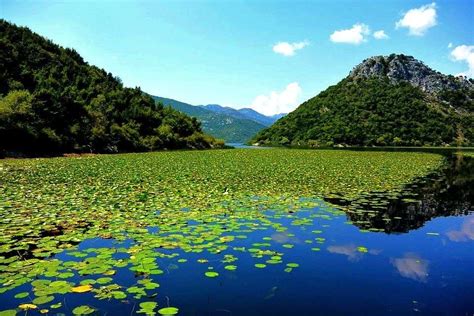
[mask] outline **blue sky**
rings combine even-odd
[[[103,68],[121,78],[126,86],[139,86],[146,92],[195,104],[215,103],[238,108],[250,106],[266,114],[288,111],[345,77],[353,67],[369,56],[394,53],[413,55],[431,67],[444,73],[473,75],[474,68],[474,1],[356,1],[197,1],[20,1],[0,0],[0,16],[8,21],[25,26],[63,46],[74,48],[90,63]]]

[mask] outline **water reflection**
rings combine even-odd
[[[290,243],[300,243],[301,241],[293,236],[290,236],[286,233],[275,233],[271,235],[271,239],[276,242],[280,244]]]
[[[363,253],[358,251],[356,246],[351,244],[352,245],[336,245],[330,246],[327,248],[330,253],[345,255],[347,256],[349,261],[355,262],[360,260],[363,256]]]
[[[458,242],[463,242],[470,241],[474,240],[474,218],[467,218],[463,223],[460,229],[456,230],[448,231],[446,234],[451,241]]]
[[[421,282],[426,282],[428,275],[429,262],[423,259],[418,255],[414,253],[407,253],[401,258],[396,258],[391,260],[391,262],[396,268],[400,275],[406,278],[409,278]]]
[[[366,249],[365,247],[357,246],[353,245],[355,244],[348,244],[344,245],[334,245],[330,246],[327,248],[328,252],[335,254],[347,255],[349,261],[356,262],[363,258],[364,254],[377,255],[379,254],[383,251],[379,249]]]
[[[447,163],[442,169],[423,179],[419,179],[406,187],[403,193],[397,197],[391,197],[383,193],[372,193],[362,199],[351,201],[341,199],[329,198],[326,201],[348,207],[347,217],[359,228],[390,233],[398,233],[407,232],[420,227],[433,218],[441,216],[466,215],[473,211],[474,201],[474,158],[466,157],[462,155],[452,155],[446,157]],[[457,236],[453,233],[454,238],[467,238],[464,233]],[[472,232],[466,232],[471,237]]]

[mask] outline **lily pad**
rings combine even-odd
[[[210,278],[214,278],[220,275],[218,274],[220,273],[218,273],[214,271],[207,271],[206,273],[205,271],[205,276],[209,277]]]
[[[91,314],[96,310],[91,307],[86,305],[82,305],[82,306],[77,307],[72,310],[72,313],[75,315],[87,315]]]
[[[27,292],[23,292],[16,294],[14,297],[18,299],[21,299],[29,296],[29,293]]]
[[[237,266],[233,265],[228,265],[224,267],[225,269],[231,271],[235,271],[237,268]]]
[[[42,296],[35,298],[33,301],[34,304],[39,305],[43,304],[48,303],[54,300],[54,297],[52,296]]]
[[[160,309],[159,308],[158,313],[161,315],[176,315],[179,311],[179,309],[175,307],[168,307]]]

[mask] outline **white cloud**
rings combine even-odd
[[[418,36],[423,36],[427,30],[437,24],[437,19],[436,4],[432,2],[431,4],[422,6],[418,8],[412,9],[405,13],[402,19],[396,22],[396,29],[403,27],[410,29],[408,34]]]
[[[266,95],[260,95],[255,98],[249,107],[265,115],[272,115],[282,113],[286,113],[290,112],[295,109],[298,104],[298,100],[301,94],[302,90],[297,82],[294,82],[287,85],[284,90],[279,92],[275,91],[270,92],[270,94]]]
[[[369,28],[366,24],[358,23],[353,25],[351,29],[349,29],[334,31],[330,36],[330,41],[337,43],[342,43],[353,44],[357,45],[361,43],[367,39],[364,37],[370,34]]]
[[[468,66],[468,70],[458,75],[463,75],[469,77],[474,77],[474,46],[472,45],[462,45],[455,47],[451,52],[451,56],[454,61],[465,62],[466,62]]]
[[[450,42],[447,47],[450,48],[454,47],[453,46],[453,43]]]
[[[373,33],[374,38],[379,39],[388,39],[389,37],[385,32],[384,30],[380,30]]]
[[[273,46],[273,51],[276,53],[281,54],[285,56],[293,56],[297,50],[303,49],[305,47],[309,45],[309,41],[304,40],[306,41],[300,42],[291,43],[285,42],[279,42]]]

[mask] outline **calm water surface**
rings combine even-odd
[[[118,315],[131,315],[137,310],[139,301],[157,301],[160,307],[171,306],[179,307],[179,315],[474,315],[474,215],[473,211],[474,165],[472,158],[451,158],[449,163],[441,170],[408,186],[404,196],[390,199],[376,193],[357,201],[329,198],[317,207],[296,212],[286,211],[262,210],[265,220],[279,225],[267,225],[261,229],[252,230],[253,221],[244,221],[238,232],[229,231],[228,235],[246,234],[247,238],[232,240],[227,250],[216,254],[157,249],[161,252],[179,253],[179,257],[156,259],[164,274],[152,276],[159,285],[158,296],[121,302],[115,299],[98,301],[91,292],[78,295],[67,294],[58,313],[71,314],[70,306],[89,304],[97,309],[97,314]],[[123,242],[101,239],[85,240],[77,246],[79,250],[104,247],[110,249],[133,246],[133,240]],[[132,286],[140,278],[124,267],[114,277],[114,282],[126,287]],[[18,301],[12,297],[17,293],[30,290],[29,286],[22,287],[2,295],[0,310],[16,307]],[[283,257],[282,262],[272,263],[267,255],[257,258],[251,256],[252,251],[267,250]],[[334,209],[329,203],[360,210],[345,213]],[[65,261],[83,261],[64,252],[56,257]],[[203,276],[211,264],[218,277],[210,278]],[[239,260],[223,264],[224,255],[232,255]],[[149,227],[150,234],[160,234],[160,227]],[[237,266],[235,272],[224,269],[228,264]],[[255,267],[256,263],[267,264],[263,269]],[[177,263],[178,258],[188,259],[186,263]],[[297,263],[299,267],[289,268],[288,263]],[[198,259],[207,259],[208,263],[199,263]],[[189,222],[189,225],[199,227],[199,223]],[[77,276],[74,281],[78,282],[85,278]],[[274,227],[286,227],[285,232]]]

